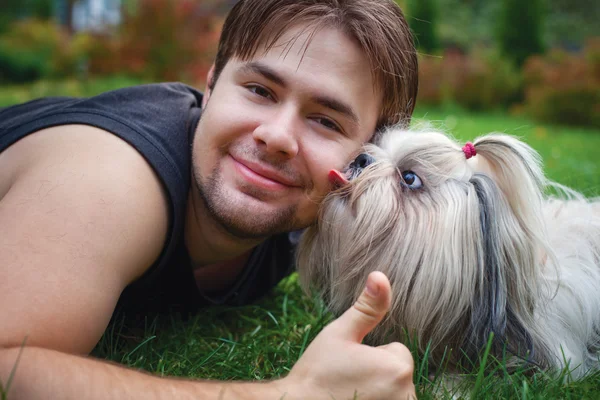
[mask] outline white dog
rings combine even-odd
[[[506,361],[508,366],[532,365],[545,369],[569,367],[575,379],[600,366],[600,200],[587,200],[575,192],[562,188],[564,200],[546,197],[544,191],[550,186],[561,186],[545,180],[538,154],[527,145],[510,136],[498,134],[487,135],[462,147],[442,133],[391,130],[383,134],[377,146],[370,143],[344,172],[332,171],[329,178],[340,187],[325,199],[318,223],[304,232],[298,252],[298,269],[304,286],[318,288],[334,313],[342,313],[357,299],[369,272],[380,269],[390,278],[393,294],[391,310],[367,340],[374,345],[394,340],[415,341],[421,354],[427,354],[431,365],[451,371],[477,361],[491,336],[491,354]]]

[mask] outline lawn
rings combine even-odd
[[[228,380],[235,379],[249,380],[277,378],[287,373],[312,339],[331,318],[319,303],[301,292],[295,274],[281,283],[270,296],[253,305],[239,308],[220,307],[207,309],[187,320],[177,316],[149,316],[135,327],[118,319],[112,322],[93,355],[162,375]],[[474,113],[453,109],[440,110],[420,108],[415,113],[416,121],[426,121],[449,132],[463,142],[489,132],[500,131],[521,137],[541,153],[548,176],[552,179],[581,191],[588,196],[600,196],[600,130],[573,128],[538,124],[524,117],[515,117],[500,113]],[[567,383],[540,373],[530,376],[518,373],[509,377],[503,372],[502,364],[488,360],[486,374],[471,374],[465,381],[473,398],[567,399],[600,398],[600,373],[574,383]],[[27,87],[14,87],[0,92],[0,107],[42,95],[85,95],[136,82],[122,78],[110,80],[98,81],[83,85],[76,82],[64,83],[42,83]],[[420,398],[432,398],[434,387],[440,380],[429,381],[426,363],[417,360],[416,380]]]

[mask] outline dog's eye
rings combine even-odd
[[[422,187],[422,182],[421,180],[414,172],[410,171],[405,171],[403,172],[402,173],[402,179],[401,183],[410,189],[418,189]]]

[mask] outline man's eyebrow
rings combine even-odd
[[[326,95],[315,95],[310,99],[315,103],[344,115],[346,117],[355,125],[359,125],[359,119],[354,109],[349,105],[339,100]],[[279,73],[267,65],[257,61],[253,61],[244,64],[239,70],[244,73],[261,75],[265,78],[282,87],[287,87],[287,82]]]
[[[351,106],[345,103],[331,97],[324,95],[318,95],[312,97],[312,101],[324,107],[328,108],[345,116],[350,119],[353,124],[358,125],[359,121],[357,114]]]
[[[241,72],[251,74],[258,74],[278,85],[282,87],[286,87],[287,85],[285,79],[275,71],[275,70],[264,64],[259,62],[253,61],[245,64],[240,68]]]

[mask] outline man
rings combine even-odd
[[[8,398],[246,398],[250,399],[349,398],[358,393],[361,399],[403,398],[414,393],[410,352],[398,343],[375,349],[360,344],[364,336],[383,318],[390,301],[390,286],[383,274],[373,274],[356,306],[323,330],[286,378],[268,383],[232,383],[162,379],[84,357],[100,338],[117,304],[136,309],[138,298],[172,298],[173,292],[184,292],[172,302],[187,309],[213,303],[242,304],[260,296],[290,270],[292,247],[286,232],[302,229],[315,221],[319,202],[330,189],[328,170],[342,168],[356,151],[384,124],[409,121],[416,94],[416,58],[410,34],[396,3],[386,0],[242,0],[234,7],[225,23],[216,61],[208,76],[208,87],[204,95],[182,84],[149,85],[113,91],[88,99],[43,99],[0,111],[0,370],[0,379],[6,383],[25,337],[26,342]]]

